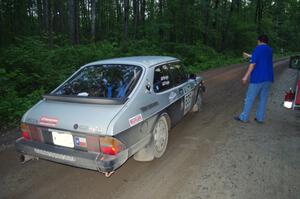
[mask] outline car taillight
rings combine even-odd
[[[115,138],[111,137],[100,137],[100,149],[102,153],[109,155],[115,155],[117,154],[125,148],[124,144]]]
[[[22,136],[25,140],[31,140],[31,136],[29,126],[26,124],[22,123],[20,127]]]
[[[20,130],[21,128],[21,133],[22,137],[26,140],[31,140],[40,142],[44,142],[42,141],[44,140],[40,129],[39,129],[33,125],[29,125],[24,123],[21,123]]]
[[[29,129],[31,134],[31,139],[35,141],[42,142],[44,141],[42,140],[44,140],[42,135],[41,130],[36,127],[32,125],[29,125]]]
[[[86,135],[88,136],[86,136],[87,142],[87,150],[91,152],[98,152],[99,154],[100,150],[100,143],[99,136]]]
[[[110,155],[115,155],[117,154],[124,149],[125,149],[125,145],[120,141],[113,137],[107,137],[109,136],[104,137],[94,136],[88,135],[87,137],[86,135],[87,141],[87,147],[88,151],[93,152],[102,152],[103,154]]]

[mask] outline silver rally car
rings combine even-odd
[[[21,161],[25,162],[29,160],[39,158],[83,168],[101,171],[108,177],[130,157],[134,156],[135,161],[149,161],[162,156],[166,149],[168,141],[168,133],[171,128],[190,111],[198,111],[202,102],[202,94],[205,90],[202,78],[195,75],[188,75],[180,60],[172,57],[160,56],[141,56],[135,57],[118,58],[94,62],[83,66],[64,82],[30,109],[24,115],[21,122],[21,129],[22,137],[16,140],[16,148],[21,154]]]

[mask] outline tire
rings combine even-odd
[[[168,130],[169,132],[168,124],[167,120],[165,116],[161,116],[156,123],[152,133],[153,135],[153,139],[152,143],[153,147],[153,154],[155,158],[160,158],[164,153],[167,147],[168,139]]]
[[[156,122],[152,131],[152,138],[149,144],[148,144],[134,155],[134,159],[137,161],[143,162],[147,161],[151,161],[155,158],[160,158],[164,153],[166,149],[168,141],[168,134],[169,128],[167,120],[167,116],[160,116],[160,117]]]
[[[203,92],[199,91],[197,96],[196,101],[192,109],[192,112],[199,112],[201,110],[202,106],[202,100],[203,102],[202,97],[202,93]]]

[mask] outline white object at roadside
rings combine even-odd
[[[284,101],[283,107],[284,106],[286,108],[291,109],[293,105],[293,102],[289,101]]]

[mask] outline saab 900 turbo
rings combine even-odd
[[[83,66],[49,94],[43,96],[42,100],[25,113],[21,121],[21,129],[22,137],[16,140],[16,148],[21,154],[21,160],[25,162],[31,159],[40,158],[73,166],[100,171],[108,177],[130,157],[134,156],[135,161],[149,161],[162,156],[167,148],[169,130],[190,111],[198,111],[202,103],[202,95],[205,89],[202,78],[193,74],[188,75],[180,60],[172,57],[160,56],[141,56],[134,57],[118,58],[94,62]]]

